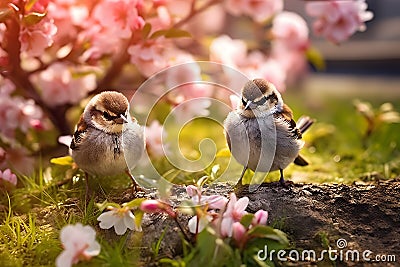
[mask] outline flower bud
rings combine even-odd
[[[235,241],[239,243],[241,243],[246,232],[246,228],[239,222],[234,222],[232,226],[232,236]]]
[[[254,215],[254,217],[252,221],[252,225],[265,225],[267,221],[268,217],[268,212],[263,210],[258,210]]]
[[[164,206],[162,203],[156,200],[145,200],[141,203],[140,208],[141,210],[147,213],[156,213],[162,211]]]

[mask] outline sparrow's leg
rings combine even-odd
[[[133,176],[130,174],[129,170],[127,170],[125,171],[128,176],[129,176],[132,181],[133,187],[132,186],[133,190],[133,194],[137,193],[138,191],[142,191],[142,190],[135,180]]]
[[[280,180],[279,181],[282,186],[286,185],[285,184],[285,182],[283,174],[283,169],[279,169],[280,173]]]
[[[237,185],[242,185],[242,179],[247,169],[247,165],[246,167],[245,165],[240,176],[240,178],[237,183]]]
[[[285,181],[283,173],[283,169],[279,169],[280,173],[280,178],[279,182],[281,186],[286,187],[286,188],[294,184],[293,183],[292,181]]]

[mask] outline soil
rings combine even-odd
[[[329,260],[320,261],[294,262],[289,260],[282,265],[290,266],[400,266],[400,179],[385,181],[378,181],[368,184],[355,184],[351,185],[335,184],[295,184],[287,188],[275,183],[262,184],[256,191],[250,192],[247,186],[235,190],[238,196],[247,196],[250,200],[247,211],[252,212],[262,209],[269,211],[268,223],[276,228],[279,228],[289,235],[293,249],[300,251],[305,250],[315,250],[318,258],[320,251],[331,249],[343,253],[341,259],[339,253],[336,261]],[[143,223],[143,248],[149,247],[160,239],[162,232],[166,229],[166,238],[162,239],[160,254],[171,257],[181,254],[182,242],[176,222],[165,216],[159,215],[145,215]],[[217,193],[223,195],[227,195],[233,190],[229,184],[215,184],[207,189],[207,194]],[[174,201],[178,202],[187,197],[184,188],[177,186],[173,189]],[[361,258],[357,261],[353,260],[351,253],[346,259],[345,254],[349,251],[357,250]],[[377,254],[393,261],[391,262],[372,262]],[[185,216],[180,216],[179,221],[182,226],[186,226],[189,218]],[[362,253],[367,250],[371,251],[367,256],[371,261],[362,260]]]
[[[352,185],[334,184],[327,185],[303,184],[296,184],[286,189],[273,184],[264,184],[254,192],[249,193],[247,188],[242,188],[238,195],[249,197],[250,201],[247,211],[252,212],[262,209],[269,211],[269,223],[277,226],[281,225],[283,229],[290,237],[296,249],[313,249],[317,252],[330,247],[345,253],[349,250],[356,250],[361,254],[358,262],[351,261],[351,258],[342,257],[343,261],[336,261],[337,266],[400,266],[400,179],[382,182],[376,182],[372,184],[356,184]],[[374,259],[376,255],[388,256],[395,255],[397,262],[386,263],[382,262],[367,262],[362,259],[361,253],[367,250],[373,251],[368,258]],[[346,242],[339,244],[339,240]]]

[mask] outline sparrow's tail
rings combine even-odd
[[[310,118],[311,117],[306,116],[302,116],[298,119],[297,123],[297,127],[302,134],[315,122],[315,120]]]

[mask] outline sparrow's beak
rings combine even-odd
[[[245,106],[244,108],[245,110],[249,110],[250,108],[251,103],[252,105],[252,101],[248,101]]]
[[[123,124],[124,123],[128,123],[129,122],[127,117],[125,115],[121,114],[120,117],[122,117],[117,120],[121,121],[117,123]]]

